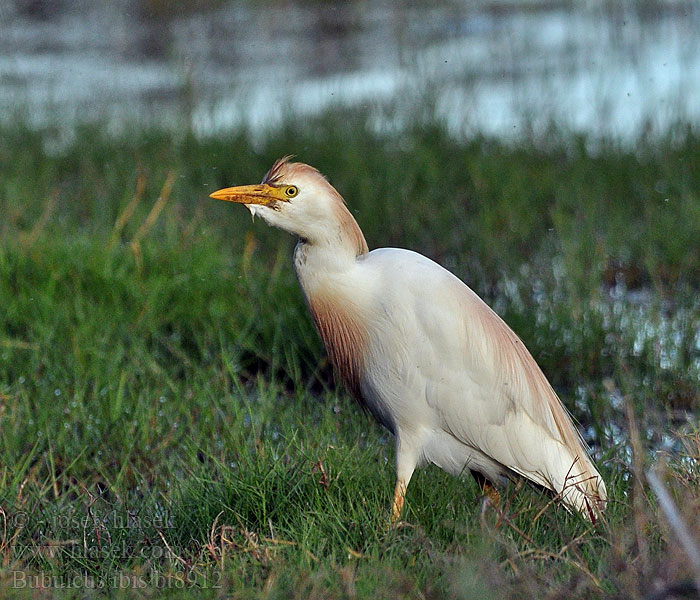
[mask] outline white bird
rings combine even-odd
[[[432,463],[455,476],[468,469],[488,482],[501,483],[517,474],[558,494],[566,505],[595,521],[606,505],[606,487],[568,413],[523,342],[487,304],[456,276],[426,257],[406,249],[386,248],[369,251],[363,234],[339,193],[315,168],[286,157],[276,161],[259,184],[226,188],[211,194],[212,198],[241,203],[268,223],[299,237],[294,253],[294,268],[315,324],[334,367],[356,400],[395,436],[396,478],[391,520],[400,518],[407,486],[417,465]]]

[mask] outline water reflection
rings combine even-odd
[[[583,132],[631,137],[645,127],[663,129],[678,119],[697,122],[700,115],[700,22],[697,2],[554,3],[550,2],[478,3],[303,2],[220,2],[201,0],[184,11],[158,0],[89,1],[85,0],[16,0],[0,7],[0,110],[7,119],[19,108],[36,125],[102,119],[115,123],[137,119],[174,125],[189,124],[204,132],[244,124],[256,129],[276,124],[287,112],[300,118],[335,104],[380,108],[390,105],[408,113],[432,100],[439,114],[455,132],[481,131],[501,136],[516,134],[525,119],[542,128],[552,120]]]

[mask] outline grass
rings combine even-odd
[[[633,150],[611,142],[592,149],[586,140],[553,130],[547,138],[508,145],[487,139],[455,141],[437,123],[416,123],[398,137],[373,133],[361,114],[328,114],[304,129],[290,123],[261,143],[244,132],[204,139],[161,131],[137,131],[110,138],[98,128],[80,128],[67,143],[52,132],[3,125],[0,135],[0,582],[7,597],[180,597],[196,592],[203,598],[506,598],[526,597],[640,598],[693,590],[698,574],[687,551],[679,544],[643,475],[655,464],[692,539],[700,540],[700,441],[696,417],[700,402],[700,252],[700,135],[680,128],[661,140],[640,139]],[[373,246],[392,245],[414,248],[451,268],[499,311],[526,342],[576,418],[592,448],[613,496],[605,522],[592,527],[527,485],[504,490],[500,507],[484,506],[476,483],[427,468],[417,473],[409,488],[405,524],[387,527],[393,480],[393,441],[337,387],[296,285],[289,257],[294,241],[249,219],[244,211],[206,197],[217,187],[258,181],[274,158],[290,152],[321,169],[343,194]]]

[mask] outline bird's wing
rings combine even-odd
[[[476,448],[506,467],[558,493],[575,481],[585,493],[604,495],[603,485],[565,408],[521,340],[478,296],[456,277],[432,261],[415,253],[386,249],[376,257],[378,261],[392,267],[385,271],[382,287],[391,291],[385,297],[384,313],[395,322],[395,327],[386,327],[388,335],[395,335],[394,345],[403,348],[403,359],[417,368],[411,384],[440,417],[442,427],[462,442]],[[578,508],[584,501],[574,489],[566,500]]]

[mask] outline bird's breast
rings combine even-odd
[[[340,376],[358,401],[362,401],[361,382],[366,363],[369,335],[365,324],[355,310],[335,294],[316,291],[307,296],[309,306],[314,323],[323,341],[330,359]]]
[[[393,286],[386,287],[386,273],[365,257],[353,258],[350,263],[343,262],[341,258],[320,252],[312,246],[300,243],[295,252],[294,262],[296,273],[310,309],[313,320],[338,375],[361,406],[370,412],[377,421],[393,433],[405,412],[413,412],[414,407],[406,405],[409,399],[403,392],[415,382],[415,372],[409,369],[403,326],[395,320],[405,312],[396,310],[396,303],[404,303],[392,295]]]

